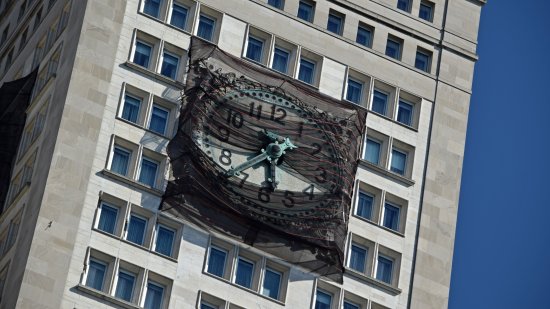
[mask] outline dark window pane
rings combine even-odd
[[[412,123],[413,106],[410,104],[400,100],[399,103],[397,118],[397,121],[410,126]]]
[[[363,84],[354,80],[350,79],[348,79],[348,84],[346,96],[346,100],[359,104],[361,103]]]
[[[373,197],[369,195],[362,192],[359,192],[359,196],[357,208],[357,215],[366,219],[371,219],[372,215]]]
[[[398,0],[397,7],[399,9],[409,12],[410,8],[410,0]]]
[[[163,135],[165,134],[167,121],[168,119],[169,112],[155,105],[154,104],[152,111],[152,113],[149,128],[150,130],[160,134]]]
[[[155,186],[158,167],[158,163],[155,162],[147,159],[143,158],[141,163],[141,167],[139,179],[139,182],[150,186],[153,187]]]
[[[214,20],[203,15],[201,15],[199,19],[199,24],[198,28],[197,35],[198,36],[206,40],[211,41],[213,40],[213,37],[215,25],[215,20]]]
[[[144,10],[143,8],[144,13],[154,17],[157,18],[159,18],[160,12],[160,6],[161,0],[144,0]]]
[[[298,11],[298,18],[302,19],[306,21],[311,22],[313,19],[313,7],[311,4],[301,1],[300,0]]]
[[[162,307],[163,297],[164,288],[162,286],[149,282],[147,285],[147,291],[144,304],[144,309],[159,309]]]
[[[134,123],[137,123],[138,119],[141,100],[138,99],[128,95],[126,95],[122,113],[121,117],[124,119]]]
[[[339,16],[333,14],[329,14],[327,26],[327,30],[334,33],[339,34],[341,34],[342,26],[342,18]]]
[[[385,55],[386,53],[386,55],[395,59],[400,59],[400,43],[396,41],[389,39],[388,38]]]
[[[382,256],[378,256],[378,261],[376,279],[380,280],[386,283],[391,284],[392,278],[393,265],[393,261],[390,259],[386,258]]]
[[[415,67],[426,72],[430,71],[429,70],[430,56],[426,54],[421,52],[417,52],[416,54],[415,63]]]
[[[283,9],[283,0],[268,0],[268,4],[279,9]]]
[[[281,279],[281,274],[277,272],[273,271],[269,269],[266,269],[263,286],[262,294],[269,297],[274,299],[278,299]]]
[[[373,100],[371,109],[375,112],[380,114],[385,115],[386,113],[388,98],[388,94],[382,92],[377,90],[374,90],[373,96]]]
[[[329,294],[319,290],[317,290],[316,293],[316,298],[315,309],[330,309],[331,307],[332,296]]]
[[[134,286],[135,278],[136,277],[128,273],[120,271],[118,277],[117,285],[115,293],[115,297],[122,299],[126,301],[130,302],[132,297]]]
[[[187,18],[188,13],[188,9],[187,8],[180,5],[174,3],[172,8],[172,12],[170,22],[170,24],[181,29],[185,29]]]
[[[155,247],[155,251],[162,254],[167,256],[171,256],[172,254],[172,249],[175,235],[174,231],[169,229],[162,226],[158,227],[156,242]]]
[[[246,57],[257,62],[261,62],[262,59],[263,41],[260,40],[253,37],[249,37],[248,39],[248,43]]]
[[[369,29],[363,27],[359,27],[357,33],[357,35],[356,39],[357,43],[361,44],[365,46],[370,47],[371,45],[372,35],[372,31]]]
[[[352,303],[348,301],[344,301],[343,309],[360,309],[360,306]]]
[[[367,255],[367,250],[355,245],[352,245],[350,254],[349,267],[357,271],[361,272],[365,272],[365,263]]]
[[[92,260],[91,259],[88,266],[88,270],[86,282],[86,286],[98,290],[102,291],[106,269],[106,265],[102,263]]]
[[[98,224],[98,229],[111,234],[114,234],[116,225],[116,221],[118,212],[118,209],[113,207],[107,206],[106,204],[102,204],[101,206],[101,210],[100,217]]]
[[[136,47],[133,60],[134,63],[144,67],[148,68],[150,60],[152,48],[148,45],[144,43],[137,41],[136,43]]]
[[[215,275],[219,277],[223,277],[224,276],[224,272],[226,260],[226,252],[216,248],[212,247],[211,246],[210,251],[209,260],[207,269],[208,273]]]
[[[400,210],[399,208],[387,203],[385,203],[384,210],[384,217],[383,226],[397,231],[399,228],[399,222]]]
[[[405,175],[406,162],[407,156],[406,154],[401,152],[394,149],[393,151],[392,149],[391,171],[392,171],[401,175]]]
[[[113,157],[111,165],[111,171],[126,176],[128,169],[129,160],[130,156],[130,152],[124,149],[117,147],[115,147],[113,155]]]
[[[427,4],[425,3],[421,3],[420,6],[419,16],[420,18],[428,21],[432,21],[432,15],[433,9],[432,5]]]
[[[380,153],[381,144],[371,139],[367,139],[367,142],[365,154],[365,160],[376,165],[380,164],[379,163]]]
[[[163,56],[163,60],[161,68],[161,75],[165,76],[172,79],[176,79],[177,72],[179,60],[179,58],[170,54],[164,51]]]
[[[273,69],[282,73],[288,73],[288,65],[289,61],[290,53],[283,49],[276,47],[275,47],[273,59],[272,69]]]
[[[314,79],[315,67],[315,63],[309,61],[302,58],[301,60],[300,58],[300,67],[299,72],[298,79],[309,84],[313,84]]]
[[[239,258],[238,261],[236,273],[235,283],[239,285],[247,288],[251,288],[252,286],[252,278],[253,274],[254,264],[244,260],[241,258]]]
[[[139,245],[142,245],[143,243],[145,231],[147,221],[134,215],[131,215],[128,228],[127,235],[126,239],[129,241]]]

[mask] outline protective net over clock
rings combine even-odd
[[[313,88],[274,72],[227,54],[213,45],[194,38],[189,52],[190,62],[177,135],[169,142],[168,151],[173,171],[160,209],[182,217],[206,229],[219,232],[323,276],[342,282],[345,240],[355,174],[360,153],[361,138],[364,132],[365,111],[353,105],[338,101],[321,94]]]

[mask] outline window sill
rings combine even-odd
[[[118,116],[117,115],[116,119],[130,125],[143,130],[154,135],[162,138],[167,140],[171,139],[169,137],[148,129],[136,123],[129,121]]]
[[[377,173],[388,177],[409,187],[414,185],[415,181],[409,178],[400,175],[385,169],[379,166],[369,162],[363,159],[360,159],[359,165],[367,169],[373,170]]]
[[[401,294],[402,290],[386,283],[376,279],[370,277],[364,274],[350,268],[346,266],[344,274],[358,279],[375,286],[393,295],[396,295]]]
[[[96,232],[106,236],[120,241],[124,243],[143,250],[148,252],[176,263],[178,262],[177,258],[169,256],[164,255],[148,248],[144,246],[136,244],[125,239],[117,235],[111,234],[109,233],[96,228],[92,228],[92,230]]]
[[[134,180],[124,176],[115,173],[107,169],[104,169],[100,172],[104,175],[115,180],[121,181],[122,182],[131,186],[147,192],[159,197],[162,197],[163,193],[163,191],[140,183]]]
[[[181,82],[164,76],[158,73],[151,71],[151,70],[141,66],[129,61],[127,61],[123,64],[127,67],[131,69],[139,72],[143,74],[156,80],[159,80],[175,88],[179,89],[183,89],[185,85]]]
[[[257,296],[258,296],[282,306],[285,306],[285,302],[280,300],[273,299],[251,289],[243,287],[228,280],[209,273],[203,270],[203,274],[216,279],[224,282],[230,285],[240,289],[251,293]]]
[[[100,291],[94,289],[81,284],[76,285],[76,289],[82,292],[92,296],[96,297],[123,308],[132,309],[139,309],[143,307],[141,307],[135,304],[122,300],[116,298],[104,292]]]
[[[375,222],[360,216],[353,214],[352,216],[357,219],[368,223],[373,225],[377,227],[392,233],[401,237],[405,237],[405,236],[402,232],[394,230],[388,228],[378,224]]]

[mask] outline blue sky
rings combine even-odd
[[[476,66],[473,94],[471,101],[454,258],[449,309],[491,309],[524,308],[545,309],[550,308],[548,299],[550,284],[550,198],[545,197],[550,190],[550,144],[550,20],[550,0],[517,1],[509,0],[489,0],[482,11],[478,51],[480,58]]]

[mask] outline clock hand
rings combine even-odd
[[[277,160],[270,160],[271,165],[270,166],[270,178],[268,178],[268,181],[271,182],[273,189],[277,189],[276,188],[279,183],[279,182],[276,178],[276,168]]]
[[[226,172],[227,177],[234,176],[238,176],[240,172],[253,166],[269,157],[269,154],[263,150],[262,149],[262,154],[250,159],[236,167],[232,168]]]

